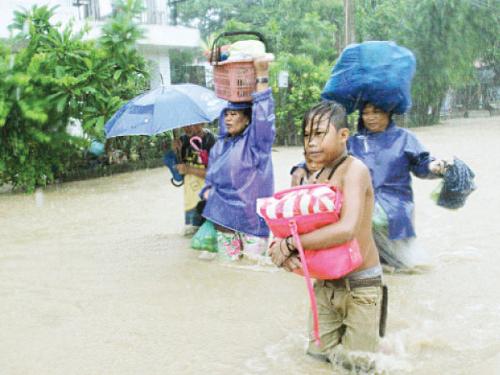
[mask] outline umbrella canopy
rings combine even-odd
[[[106,138],[131,135],[155,135],[169,130],[194,124],[213,121],[226,106],[227,102],[215,96],[214,92],[201,86],[192,84],[180,84],[176,85],[163,86],[145,93],[133,99],[119,109],[105,125]]]

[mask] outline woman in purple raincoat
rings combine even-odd
[[[414,227],[414,206],[411,174],[421,178],[433,178],[440,177],[444,171],[445,163],[432,157],[411,131],[399,127],[393,122],[391,114],[368,103],[360,109],[360,115],[358,123],[358,132],[349,139],[348,147],[350,152],[364,162],[370,170],[375,194],[376,205],[374,215],[374,236],[382,261],[398,270],[414,270],[420,266],[425,266],[428,262],[426,254],[422,249],[418,248],[414,240],[416,235]]]
[[[256,214],[256,199],[272,195],[274,191],[274,182],[271,151],[275,136],[275,126],[274,103],[271,90],[268,86],[268,61],[257,60],[254,64],[256,68],[257,88],[251,103],[229,103],[221,114],[219,121],[219,138],[210,153],[206,184],[201,193],[206,200],[203,216],[215,224],[217,231],[218,252],[225,259],[237,259],[244,253],[250,256],[257,256],[266,251],[269,230],[263,219]]]

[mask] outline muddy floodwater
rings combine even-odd
[[[189,240],[181,236],[183,223],[182,191],[172,186],[166,167],[53,186],[31,195],[0,193],[0,375],[54,375],[277,374],[332,374],[331,367],[304,356],[306,316],[309,309],[304,279],[269,266],[238,263],[228,265],[215,261],[198,260],[196,252],[189,249]],[[376,361],[389,374],[500,374],[500,117],[448,120],[444,125],[414,130],[422,142],[437,157],[459,156],[475,170],[478,190],[471,195],[464,209],[452,211],[437,207],[429,197],[438,182],[414,179],[417,211],[417,232],[420,243],[429,249],[432,256],[432,270],[420,275],[386,275],[390,298],[387,334]],[[278,189],[287,187],[289,166],[301,159],[300,148],[278,148],[273,154]]]

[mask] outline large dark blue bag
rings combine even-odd
[[[386,41],[370,41],[357,44],[351,44],[345,48],[332,70],[331,77],[324,87],[321,97],[327,100],[334,100],[344,105],[348,114],[360,108],[365,102],[369,102],[387,112],[401,114],[407,111],[411,106],[411,81],[415,72],[416,63],[414,55],[411,51],[392,42]]]

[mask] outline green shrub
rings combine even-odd
[[[128,0],[115,3],[121,10],[103,27],[103,36],[97,41],[83,40],[84,32],[74,33],[70,25],[61,30],[49,22],[56,8],[34,6],[28,11],[15,13],[14,23],[9,27],[19,33],[9,42],[17,51],[14,55],[6,45],[0,46],[0,184],[7,183],[32,192],[36,186],[43,186],[52,182],[75,164],[75,160],[82,160],[89,139],[104,139],[103,127],[106,121],[127,101],[148,87],[148,73],[146,63],[136,50],[135,45],[141,34],[134,21],[135,14],[143,8],[139,0]],[[68,134],[66,128],[71,118],[81,121],[86,136],[85,140]]]

